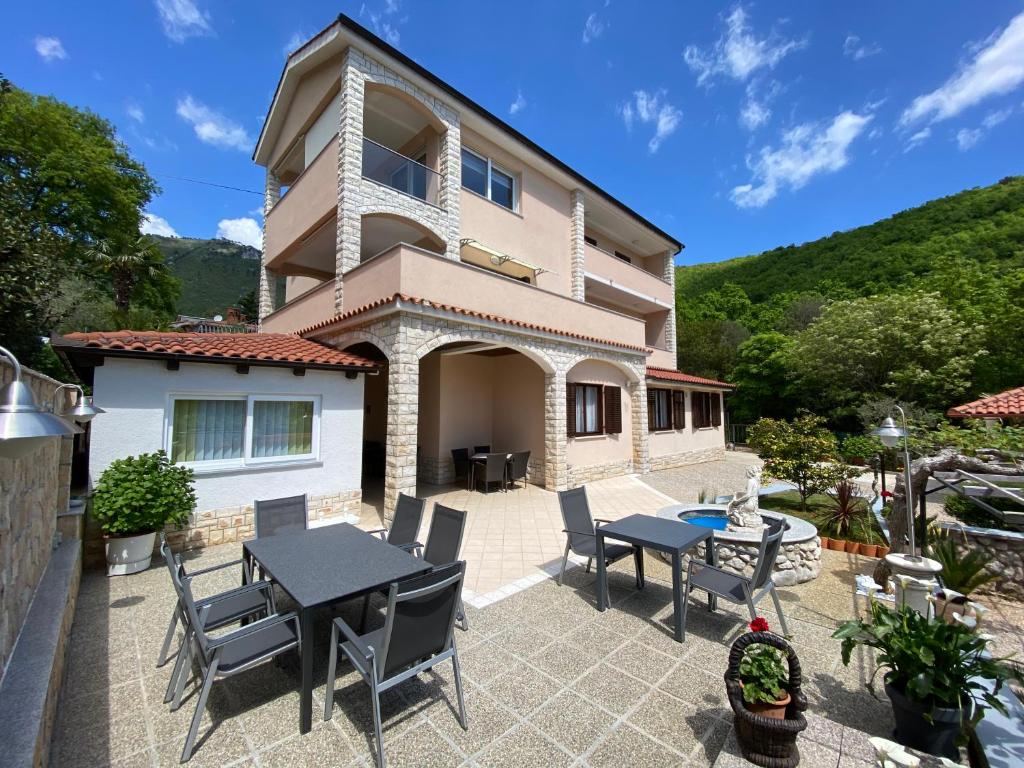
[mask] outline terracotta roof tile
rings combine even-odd
[[[646,372],[648,378],[717,387],[733,389],[734,385],[728,383],[696,376],[688,374],[675,370],[652,367],[647,367]]]
[[[1022,386],[980,399],[967,404],[951,408],[947,411],[947,415],[954,418],[995,418],[1024,417],[1024,386]]]
[[[374,361],[295,335],[279,333],[260,333],[252,334],[138,331],[123,330],[104,332],[72,333],[52,339],[56,348],[103,350],[118,353],[130,353],[207,358],[212,362],[247,360],[298,364],[323,368],[376,368]]]
[[[544,332],[577,339],[605,344],[645,353],[649,351],[646,347],[637,346],[577,333],[512,319],[497,315],[467,309],[452,305],[438,303],[401,293],[397,293],[391,296],[379,299],[355,309],[342,313],[299,330],[300,335],[305,336],[324,329],[371,310],[399,301],[418,304],[427,307],[434,307],[445,311],[500,323],[529,330]]]

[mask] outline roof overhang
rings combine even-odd
[[[735,385],[728,383],[684,373],[679,371],[657,368],[648,366],[646,370],[646,380],[691,387],[701,387],[725,390],[735,390]]]
[[[520,153],[525,150],[526,159],[539,170],[567,188],[581,188],[611,205],[663,241],[666,249],[679,253],[685,245],[618,200],[492,113],[344,14],[340,14],[336,21],[318,33],[288,57],[254,150],[253,160],[264,167],[270,162],[270,156],[297,86],[303,75],[343,52],[352,44],[372,48],[375,55],[386,59],[389,67],[433,97],[457,103],[461,109],[461,122],[463,126],[498,144],[506,144],[511,138]]]

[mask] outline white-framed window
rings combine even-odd
[[[505,170],[496,164],[489,158],[463,147],[461,151],[461,164],[462,186],[514,212],[518,211],[518,182],[515,174]]]
[[[313,396],[177,394],[170,396],[166,413],[166,448],[171,461],[201,470],[227,469],[290,462],[316,460],[319,454],[320,397]]]

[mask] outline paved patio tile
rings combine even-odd
[[[474,756],[474,762],[485,768],[522,768],[522,766],[546,766],[553,768],[570,765],[574,759],[568,752],[557,746],[539,731],[529,725],[521,725],[492,744],[480,754]]]
[[[668,674],[679,662],[679,656],[670,656],[634,641],[630,641],[606,658],[606,663],[652,685],[656,683]]]
[[[504,705],[520,716],[527,716],[559,692],[563,686],[560,682],[538,670],[525,664],[520,664],[508,674],[502,676],[486,688],[491,695]]]
[[[572,685],[572,689],[613,714],[621,716],[631,709],[651,689],[646,683],[623,673],[602,662],[585,676]]]
[[[688,755],[693,752],[701,740],[719,721],[716,712],[701,711],[694,706],[659,691],[654,691],[634,712],[627,717],[626,722],[656,739],[681,754]]]
[[[685,765],[687,761],[685,757],[674,752],[628,725],[620,725],[588,756],[588,764],[594,768],[620,768],[625,765],[634,768],[666,768]]]
[[[576,755],[583,755],[609,728],[615,722],[615,718],[571,691],[562,691],[559,695],[543,706],[531,719],[534,726]]]
[[[386,744],[385,753],[388,762],[393,765],[415,765],[424,768],[443,768],[461,765],[465,760],[465,756],[447,740],[428,722],[423,722]]]

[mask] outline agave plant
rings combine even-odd
[[[930,548],[929,555],[942,565],[941,577],[945,587],[967,596],[982,586],[993,581],[998,577],[997,573],[987,570],[991,559],[985,552],[978,549],[958,550],[954,538],[947,533],[936,537],[935,541]]]

